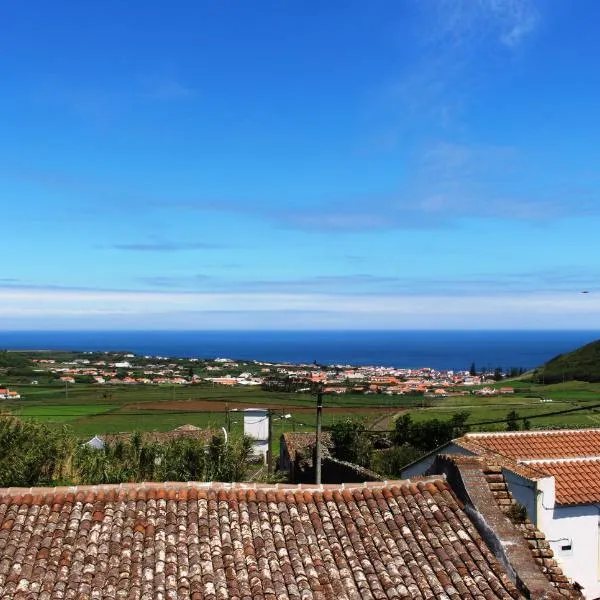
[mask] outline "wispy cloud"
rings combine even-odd
[[[174,242],[164,241],[162,242],[134,243],[127,243],[115,244],[110,247],[118,250],[140,252],[174,252],[200,250],[209,250],[222,248],[222,246],[214,244],[198,242]]]
[[[145,91],[141,92],[141,96],[151,99],[160,100],[180,100],[192,98],[197,95],[197,91],[193,88],[175,80],[169,79],[161,79],[157,80],[151,80]]]
[[[436,4],[436,11],[431,11],[433,18],[432,37],[434,41],[441,41],[458,46],[472,45],[492,40],[513,48],[534,32],[540,20],[540,15],[534,0],[438,0]],[[429,11],[432,6],[428,5]]]
[[[191,293],[262,293],[325,294],[333,296],[396,296],[414,296],[427,295],[432,297],[449,296],[457,297],[477,294],[483,297],[507,293],[577,293],[583,290],[600,290],[594,283],[600,279],[600,271],[579,268],[574,265],[535,271],[521,271],[490,273],[473,273],[460,276],[406,276],[360,273],[341,275],[321,275],[293,278],[274,277],[270,279],[238,280],[199,274],[187,276],[160,276],[140,278],[136,281],[151,289],[168,290]]]
[[[401,67],[382,87],[377,96],[379,107],[388,117],[388,124],[382,128],[391,139],[396,131],[411,131],[436,130],[447,134],[464,132],[464,121],[473,98],[489,84],[490,64],[500,63],[511,69],[512,55],[529,37],[533,38],[541,18],[537,0],[434,0],[430,2],[412,1],[417,17],[417,30],[412,39],[418,59]]]
[[[415,295],[376,296],[285,293],[248,293],[192,294],[145,292],[81,292],[50,290],[18,290],[0,289],[0,326],[4,329],[113,327],[125,324],[130,328],[154,326],[158,323],[161,328],[201,328],[230,327],[252,329],[280,327],[283,323],[290,327],[354,328],[418,329],[427,328],[561,328],[600,328],[600,295],[560,294],[498,294],[491,296],[472,295],[459,297]]]
[[[36,92],[36,101],[48,103],[60,107],[65,108],[77,116],[101,124],[109,123],[124,116],[141,104],[152,102],[181,101],[195,97],[198,93],[194,88],[177,79],[152,76],[154,77],[133,77],[128,86],[114,87],[104,86],[100,84],[76,85],[72,83],[53,79],[44,83]]]

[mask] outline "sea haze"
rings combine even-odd
[[[265,331],[50,331],[0,332],[0,348],[19,350],[127,351],[142,355],[209,358],[221,357],[276,362],[306,363],[315,361],[324,364],[380,365],[410,368],[429,367],[437,369],[468,369],[473,360],[478,368],[513,367],[531,368],[542,364],[553,357],[600,338],[600,331],[577,331]]]

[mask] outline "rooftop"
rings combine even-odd
[[[281,435],[285,441],[290,459],[293,461],[296,459],[296,454],[305,450],[316,444],[316,432],[285,432]],[[323,431],[321,434],[321,439],[322,443],[325,448],[331,448],[333,444],[330,431]]]
[[[600,455],[600,429],[577,429],[573,430],[558,430],[511,432],[473,433],[466,434],[464,438],[492,451],[511,458],[524,460],[531,459],[542,459],[595,456]]]
[[[453,441],[458,445],[492,462],[533,480],[551,476],[555,477],[555,498],[557,503],[565,505],[595,503],[600,502],[600,429],[478,433],[470,433]]]
[[[531,463],[533,467],[541,470],[555,478],[555,498],[557,503],[564,505],[600,503],[600,457],[591,459],[579,459],[555,461],[542,461]]]
[[[483,541],[445,480],[439,477],[417,481],[287,487],[278,485],[175,483],[0,490],[0,597],[31,598],[192,598],[196,600],[230,598],[349,600],[398,598],[505,599],[522,597]]]

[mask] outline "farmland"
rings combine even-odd
[[[53,426],[68,425],[81,439],[108,432],[166,430],[189,423],[201,427],[222,427],[226,425],[226,411],[237,411],[252,407],[270,408],[275,416],[273,431],[276,438],[283,431],[311,431],[315,424],[314,398],[309,394],[266,392],[259,388],[229,387],[207,384],[171,386],[141,385],[104,386],[89,384],[64,385],[55,383],[47,385],[16,385],[11,387],[20,393],[22,399],[1,401],[0,408],[3,413],[38,420]],[[545,386],[513,382],[515,395],[480,397],[472,395],[443,398],[374,394],[370,395],[346,394],[324,396],[324,427],[349,416],[363,419],[378,429],[390,429],[396,415],[408,412],[416,422],[434,418],[449,419],[454,412],[465,411],[469,413],[468,422],[474,430],[505,430],[504,423],[487,423],[505,419],[507,411],[516,410],[521,418],[529,418],[532,428],[600,426],[600,384],[569,382]],[[241,429],[241,419],[233,412],[230,417],[232,430]],[[562,414],[551,414],[562,411],[573,411]],[[291,418],[280,418],[287,413]]]

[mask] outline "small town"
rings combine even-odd
[[[273,380],[291,379],[300,384],[296,392],[310,392],[315,383],[321,385],[325,394],[359,393],[418,394],[440,397],[470,392],[460,388],[474,388],[473,393],[483,395],[511,394],[515,390],[509,386],[497,388],[479,386],[495,383],[504,377],[495,373],[471,373],[467,371],[437,371],[431,368],[411,369],[401,369],[388,367],[336,365],[328,366],[277,364],[254,361],[237,361],[226,358],[217,358],[211,361],[192,359],[170,363],[168,358],[144,356],[139,359],[135,355],[127,353],[108,356],[100,361],[81,358],[64,361],[53,359],[34,359],[36,373],[53,375],[66,384],[93,383],[100,385],[185,385],[209,382],[225,386],[262,386]]]
[[[0,174],[2,238],[0,265],[0,600],[600,600],[600,33],[600,0],[331,0],[327,1],[221,0],[130,1],[20,0],[1,2]]]

